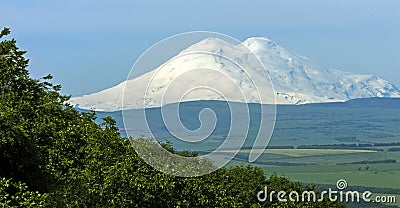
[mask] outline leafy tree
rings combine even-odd
[[[9,179],[0,178],[0,207],[45,207],[45,200],[47,196],[37,192],[29,191],[26,185],[20,182],[14,182]]]

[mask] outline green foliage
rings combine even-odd
[[[94,112],[80,113],[66,103],[70,97],[59,94],[61,86],[51,84],[51,74],[39,80],[30,78],[27,68],[29,60],[24,58],[25,52],[18,49],[14,39],[0,42],[0,194],[0,207],[38,207],[42,206],[55,207],[260,207],[268,205],[283,207],[290,206],[275,202],[262,203],[257,200],[257,194],[266,184],[275,189],[303,189],[298,183],[293,183],[282,177],[275,176],[266,181],[264,173],[260,168],[238,166],[231,168],[223,168],[204,176],[188,178],[170,176],[154,169],[139,157],[132,146],[137,144],[131,140],[121,138],[115,121],[110,117],[105,117],[101,126],[95,123],[96,116]],[[161,144],[167,151],[199,161],[211,168],[212,164],[207,161],[196,160],[197,154],[188,151],[178,152],[173,148],[171,143]],[[327,202],[316,204],[291,204],[292,207],[306,206],[310,207],[337,206]],[[0,39],[11,32],[6,27],[0,34]],[[181,168],[187,168],[187,165],[182,163]],[[135,141],[146,142],[143,138]]]
[[[140,156],[142,158],[153,167],[158,170],[165,173],[172,174],[172,175],[185,177],[203,175],[217,169],[210,160],[205,158],[197,157],[197,153],[193,153],[188,151],[176,151],[169,142],[160,145],[159,142],[149,139],[138,138],[134,139],[130,139],[133,148]],[[160,148],[160,146],[166,148],[164,149]]]
[[[37,192],[29,191],[27,185],[20,182],[14,182],[10,179],[0,178],[0,207],[45,207],[46,195],[41,194]]]

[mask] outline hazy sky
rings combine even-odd
[[[0,26],[12,27],[12,36],[17,39],[19,47],[28,51],[27,55],[31,60],[30,68],[32,76],[39,78],[50,73],[55,76],[54,82],[62,84],[64,93],[74,96],[91,93],[110,87],[125,80],[135,60],[148,48],[157,42],[174,34],[196,30],[204,30],[224,33],[240,40],[255,36],[266,36],[288,49],[308,57],[323,66],[356,73],[374,74],[400,86],[400,11],[400,1],[377,0],[373,1],[362,0],[324,1],[319,0],[311,1],[231,1],[204,0],[198,1],[152,1],[146,0],[140,1],[126,0],[106,1],[60,0],[20,1],[0,1]]]

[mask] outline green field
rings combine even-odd
[[[277,173],[284,174],[295,180],[308,183],[327,184],[336,184],[337,180],[344,178],[349,184],[349,186],[361,186],[385,188],[400,188],[400,180],[397,178],[400,174],[400,163],[396,163],[394,164],[373,164],[361,165],[357,164],[341,165],[330,165],[308,166],[280,167],[264,166],[263,168],[268,174]],[[370,167],[368,171],[365,169],[368,165]],[[361,166],[362,170],[358,170]]]
[[[372,150],[350,149],[254,149],[253,151],[256,153],[271,154],[287,156],[295,157],[310,156],[332,155],[341,154],[362,153],[374,153],[378,151]],[[248,153],[252,150],[248,149],[243,149],[239,151],[242,153]],[[217,152],[231,152],[231,150],[220,150]]]
[[[325,184],[325,187],[336,188],[336,182],[340,179],[344,179],[347,181],[349,190],[360,187],[373,187],[372,192],[376,195],[396,195],[397,204],[388,203],[385,205],[399,206],[400,196],[399,198],[400,190],[400,152],[389,152],[386,150],[395,146],[390,146],[381,151],[354,149],[269,149],[265,150],[258,160],[253,163],[246,162],[250,151],[249,149],[241,150],[233,162],[232,160],[229,165],[244,165],[251,164],[261,167],[265,172],[267,176],[273,174],[284,175],[290,178],[291,180],[309,184]],[[394,163],[383,163],[386,158],[398,161]],[[373,207],[375,203],[362,205]],[[358,162],[364,164],[349,164]],[[394,189],[396,194],[392,194]],[[375,188],[379,188],[377,192]]]
[[[342,178],[348,180],[348,183],[357,186],[388,188],[400,188],[400,182],[399,177],[400,175],[400,163],[380,163],[379,161],[385,159],[392,159],[400,161],[400,152],[394,152],[392,153],[367,150],[340,150],[304,149],[267,149],[258,160],[251,164],[255,165],[262,167],[267,174],[276,173],[286,175],[295,180],[308,183],[323,184],[335,184],[337,180]],[[245,164],[251,163],[246,162],[249,150],[242,150],[230,165]],[[366,160],[371,161],[369,164],[343,164],[346,163],[354,163]],[[267,163],[279,163],[277,165]]]

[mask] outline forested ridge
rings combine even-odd
[[[101,126],[95,122],[96,112],[79,112],[66,103],[70,97],[60,94],[61,86],[52,84],[50,75],[37,79],[30,78],[28,68],[29,60],[25,58],[25,52],[18,49],[15,39],[6,39],[11,31],[5,27],[0,34],[0,144],[0,207],[266,207],[343,207],[343,204],[336,204],[326,200],[317,203],[311,202],[278,202],[276,198],[271,202],[259,202],[256,194],[267,186],[269,190],[284,191],[296,191],[311,190],[315,187],[302,187],[300,183],[290,181],[284,177],[273,175],[267,178],[261,168],[246,166],[240,166],[220,169],[204,176],[187,178],[171,176],[155,170],[141,159],[133,149],[129,140],[120,136],[114,120],[110,117],[103,118]],[[195,153],[185,152],[175,152],[172,145],[167,143],[162,145],[170,151],[187,156],[195,156]]]

